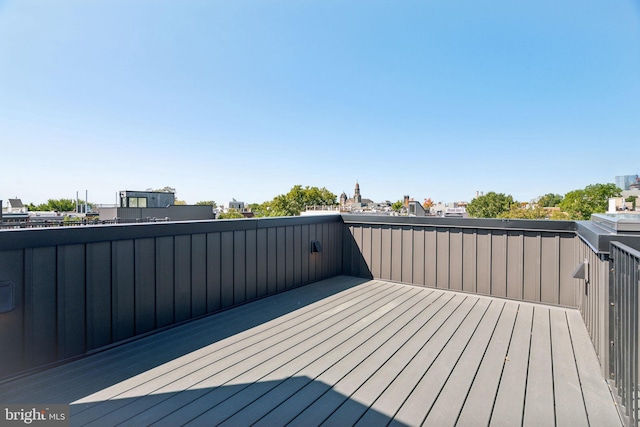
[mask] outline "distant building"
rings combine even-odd
[[[236,210],[240,212],[244,210],[245,208],[245,202],[244,202],[233,200],[228,203],[228,209],[232,209]]]
[[[340,205],[343,210],[354,210],[363,209],[375,203],[370,199],[362,198],[359,184],[360,183],[356,182],[354,190],[354,194],[352,198],[348,198],[346,193],[344,191],[340,196]]]
[[[22,203],[21,199],[13,198],[15,199],[8,199],[7,213],[26,213],[28,210],[27,206],[26,206]]]
[[[171,192],[139,191],[130,191],[126,190],[120,192],[120,202],[118,207],[101,207],[99,210],[99,219],[103,221],[114,221],[119,223],[142,222],[169,221],[208,220],[216,219],[211,206],[201,205],[175,205],[175,193]]]
[[[615,184],[623,191],[632,189],[632,186],[636,188],[640,188],[640,178],[636,175],[626,175],[622,176],[615,176]]]

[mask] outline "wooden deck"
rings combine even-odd
[[[125,344],[61,366],[0,385],[0,403],[71,403],[71,425],[227,425],[232,426],[255,425],[363,425],[503,426],[522,425],[549,426],[621,426],[611,394],[599,371],[598,362],[578,311],[384,282],[341,276],[264,299]]]

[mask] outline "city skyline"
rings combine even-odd
[[[337,195],[351,192],[357,179],[365,197],[376,201],[401,199],[403,195],[445,202],[471,200],[478,191],[510,194],[525,202],[547,193],[563,194],[590,184],[614,182],[615,176],[637,173],[640,129],[640,49],[640,12],[632,2],[574,1],[519,4],[498,0],[482,5],[467,1],[457,4],[364,2],[190,2],[148,1],[44,2],[8,0],[0,3],[0,136],[4,161],[0,168],[1,196],[38,204],[50,198],[82,198],[88,189],[90,203],[115,203],[118,191],[174,186],[178,198],[192,204],[202,200],[265,202],[297,185],[325,187]]]

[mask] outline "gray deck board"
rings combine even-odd
[[[524,408],[528,369],[532,323],[534,310],[532,306],[519,305],[507,354],[504,359],[500,381],[491,416],[490,425],[501,426],[521,425]]]
[[[565,311],[551,309],[550,313],[553,356],[554,391],[557,423],[563,425],[589,425],[586,413],[572,345]]]
[[[578,311],[385,282],[340,276],[257,301],[163,331],[57,367],[0,384],[0,401],[8,403],[71,403],[71,425],[111,426],[116,425],[268,425],[462,425],[621,425],[612,396],[600,372],[596,356]]]
[[[437,397],[424,422],[427,425],[435,425],[440,426],[455,425],[457,417],[452,417],[451,413],[458,414],[464,405],[466,398],[497,325],[505,305],[504,301],[493,300],[482,320],[473,334],[442,388],[438,392]]]
[[[531,336],[531,345],[529,355],[529,362],[525,403],[524,426],[554,425],[555,419],[552,356],[549,317],[549,310],[545,307],[535,307]]]

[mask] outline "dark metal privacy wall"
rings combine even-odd
[[[219,221],[0,231],[0,280],[3,292],[11,297],[15,307],[0,313],[0,377],[81,354],[141,334],[262,297],[339,274],[342,270],[342,224],[339,216]],[[320,241],[321,253],[311,253],[311,241]]]
[[[576,266],[575,255],[576,236],[575,231],[562,222],[552,223],[557,229],[542,228],[543,223],[511,222],[509,228],[500,222],[487,220],[443,221],[406,221],[396,223],[378,223],[352,216],[345,219],[345,274],[377,278],[419,285],[528,301],[576,307],[576,280],[571,277]]]

